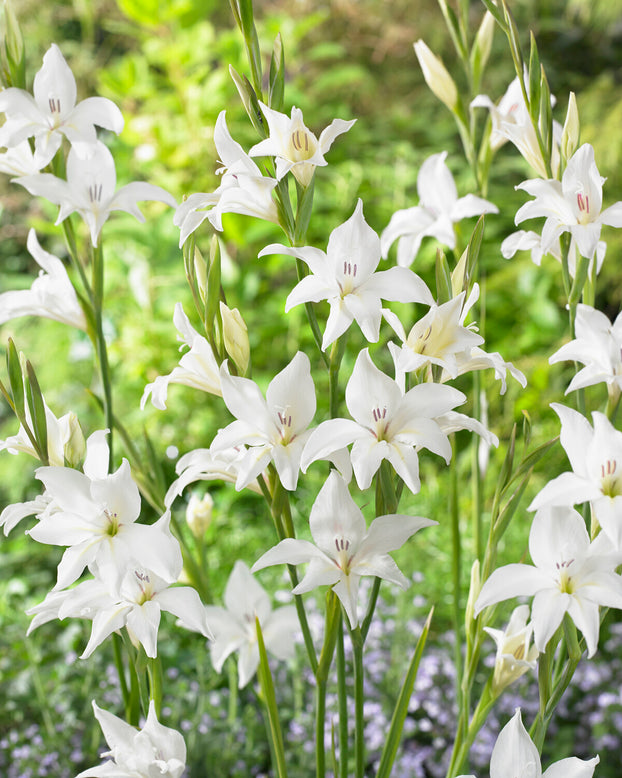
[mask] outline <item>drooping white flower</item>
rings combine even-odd
[[[175,306],[173,320],[178,332],[178,339],[182,344],[181,349],[188,345],[189,349],[181,358],[177,367],[169,374],[165,376],[159,376],[152,382],[145,386],[140,405],[143,410],[149,397],[155,407],[161,410],[165,410],[169,383],[181,384],[204,391],[217,396],[221,396],[219,365],[206,338],[200,335],[192,326],[183,309],[182,304],[178,302]]]
[[[225,362],[221,368],[222,395],[226,405],[237,420],[218,432],[210,448],[214,454],[241,445],[249,446],[238,466],[236,489],[240,490],[253,481],[267,466],[269,462],[273,462],[283,486],[288,490],[296,490],[302,450],[311,432],[307,428],[313,418],[316,408],[315,386],[311,375],[309,358],[302,352],[298,352],[288,365],[274,377],[267,388],[265,400],[258,387],[252,380],[230,375]]]
[[[180,247],[205,219],[209,220],[215,230],[222,231],[222,213],[236,213],[253,216],[273,222],[278,224],[278,213],[272,197],[272,191],[277,184],[277,180],[264,176],[258,166],[231,136],[227,127],[224,110],[217,118],[214,130],[214,141],[219,158],[223,166],[218,172],[222,174],[221,185],[212,193],[199,193],[190,195],[176,210],[174,222],[180,229]]]
[[[301,258],[312,272],[300,281],[287,298],[285,310],[306,302],[329,301],[330,309],[322,344],[323,351],[349,328],[355,319],[369,342],[378,342],[381,319],[381,299],[402,302],[421,302],[429,305],[433,304],[433,296],[421,278],[406,268],[393,268],[383,271],[375,271],[381,259],[379,238],[364,219],[360,198],[353,215],[330,234],[326,253],[313,247],[290,247],[278,244],[269,245],[260,252],[259,256],[274,253],[280,253]]]
[[[519,78],[516,75],[497,105],[486,95],[478,95],[471,101],[471,107],[484,107],[489,109],[492,127],[490,142],[492,149],[496,150],[509,140],[513,140],[508,129],[513,126],[517,128],[525,127],[530,121]]]
[[[538,649],[531,644],[533,625],[528,622],[530,608],[526,605],[521,605],[514,609],[505,630],[501,630],[485,627],[484,630],[492,637],[496,644],[497,650],[493,674],[493,693],[497,694],[524,674],[530,670],[534,670],[539,653]]]
[[[246,686],[256,672],[260,659],[257,641],[256,618],[259,622],[266,650],[283,661],[294,657],[295,638],[299,630],[295,607],[290,605],[273,610],[267,593],[254,577],[245,563],[237,560],[227,582],[224,595],[224,607],[206,606],[206,614],[215,637],[210,646],[211,659],[216,671],[220,673],[225,661],[233,652],[238,652],[238,688]]]
[[[575,339],[564,345],[548,359],[551,364],[568,360],[579,362],[585,366],[574,375],[567,389],[566,393],[602,382],[606,383],[610,393],[617,397],[622,389],[622,313],[618,314],[613,324],[604,313],[590,306],[579,303],[576,310],[575,327]]]
[[[0,172],[13,176],[22,176],[33,175],[39,172],[42,166],[38,164],[31,148],[28,140],[23,140],[15,146],[7,149],[0,154]]]
[[[621,559],[603,535],[591,543],[582,516],[570,507],[543,507],[536,512],[529,536],[529,550],[534,565],[520,564],[509,564],[496,569],[484,583],[475,605],[476,615],[485,607],[516,596],[534,596],[531,612],[534,634],[534,644],[542,653],[567,613],[585,637],[589,658],[595,653],[598,644],[600,606],[622,608],[622,578],[614,571]]]
[[[511,259],[517,251],[530,251],[532,260],[536,265],[540,266],[543,256],[547,254],[551,256],[561,263],[562,259],[560,242],[556,241],[545,252],[542,245],[542,236],[533,231],[519,230],[509,235],[501,244],[501,252],[505,259]],[[600,271],[605,257],[607,245],[601,239],[597,244],[595,254],[590,262],[589,273],[592,274],[594,269],[597,275]],[[568,251],[568,270],[571,277],[575,277],[578,254],[576,242],[572,237]]]
[[[39,170],[49,163],[59,148],[64,134],[80,154],[86,154],[88,147],[96,141],[95,125],[119,134],[123,128],[124,122],[121,112],[112,101],[101,97],[90,97],[76,104],[77,89],[75,79],[58,46],[53,43],[44,56],[42,68],[34,75],[33,96],[24,90],[12,87],[0,92],[0,111],[6,112],[7,120],[0,130],[0,146],[14,147],[30,137],[34,137],[36,162]]]
[[[518,211],[515,218],[516,225],[528,219],[542,217],[546,219],[542,232],[541,250],[545,253],[555,246],[558,239],[564,232],[570,232],[582,257],[592,259],[595,255],[603,225],[622,227],[622,200],[602,211],[602,189],[605,178],[601,177],[595,162],[593,146],[584,143],[568,161],[560,182],[555,179],[530,179],[516,186],[536,198],[524,204]]]
[[[396,368],[396,380],[403,381],[404,374],[425,369],[430,373],[432,364],[442,368],[441,383],[470,371],[493,368],[497,379],[501,380],[501,395],[506,391],[506,378],[508,371],[523,387],[527,383],[522,372],[506,361],[497,352],[489,353],[478,347],[485,340],[478,334],[475,323],[465,325],[466,318],[479,296],[479,286],[475,284],[467,300],[465,291],[441,305],[434,304],[428,313],[415,323],[407,336],[402,323],[394,312],[383,309],[383,315],[403,344],[401,348],[390,341],[389,346]]]
[[[547,505],[570,506],[590,501],[595,518],[615,547],[622,551],[622,432],[616,430],[606,416],[599,412],[592,412],[593,426],[580,413],[560,404],[550,404],[561,420],[560,442],[566,452],[573,472],[565,472],[548,482],[531,503],[529,510],[535,510]]]
[[[99,723],[110,750],[101,754],[107,761],[81,772],[76,778],[154,778],[162,776],[169,778],[181,778],[185,768],[186,756],[186,747],[183,736],[174,729],[164,726],[158,721],[154,701],[150,700],[147,719],[143,727],[139,730],[112,714],[102,709],[93,701],[94,714]]]
[[[164,502],[166,507],[170,508],[174,500],[180,496],[188,484],[201,480],[220,480],[231,483],[236,483],[239,477],[240,469],[244,464],[247,453],[247,446],[239,446],[221,450],[216,453],[208,449],[197,449],[189,452],[181,457],[176,464],[177,479],[172,483],[166,493]],[[261,490],[256,479],[247,484],[246,488],[259,494]]]
[[[87,326],[85,317],[74,288],[60,259],[44,250],[38,242],[35,231],[31,229],[28,234],[27,245],[28,251],[41,268],[40,274],[33,282],[30,289],[9,291],[0,294],[0,324],[22,316],[38,316],[52,319],[85,330]]]
[[[516,709],[515,714],[500,732],[492,752],[490,764],[490,778],[544,778],[592,778],[596,766],[599,762],[598,756],[588,760],[583,760],[576,757],[567,758],[554,762],[543,772],[539,752],[523,725],[520,710]],[[472,776],[460,776],[457,778],[475,778]]]
[[[362,489],[368,488],[383,459],[387,459],[411,491],[416,494],[420,488],[417,450],[425,447],[449,461],[451,456],[451,444],[436,419],[465,401],[465,395],[452,387],[436,384],[420,384],[404,393],[399,384],[381,371],[373,363],[366,348],[359,353],[345,392],[346,404],[352,419],[331,419],[323,422],[311,433],[303,454],[301,465],[304,473],[311,463],[351,444],[351,462],[358,485]]]
[[[301,110],[295,107],[292,108],[291,117],[272,109],[260,102],[262,112],[268,124],[269,137],[252,147],[249,152],[249,156],[275,156],[277,180],[281,180],[290,170],[302,186],[307,187],[312,179],[316,166],[325,166],[327,163],[324,156],[329,150],[336,137],[350,129],[356,120],[347,121],[335,118],[321,133],[319,139],[305,126]]]
[[[454,224],[465,218],[486,213],[498,213],[497,207],[488,201],[471,194],[458,198],[457,189],[452,175],[445,162],[448,152],[441,152],[427,158],[422,164],[417,179],[417,190],[420,202],[417,206],[395,212],[381,235],[381,249],[382,257],[386,258],[392,244],[398,239],[397,260],[399,266],[409,267],[415,258],[424,237],[431,236],[451,248],[455,248],[456,242]]]
[[[546,167],[531,118],[525,102],[519,78],[515,77],[496,106],[487,95],[477,95],[471,103],[471,107],[486,107],[490,112],[492,127],[490,142],[492,150],[496,150],[508,140],[514,144],[524,158],[541,177],[547,178]],[[551,154],[551,167],[555,176],[559,168],[562,127],[558,122],[553,121],[553,140]],[[551,106],[555,105],[556,99],[551,95]]]
[[[305,576],[293,590],[293,594],[302,594],[322,585],[331,586],[343,605],[352,628],[358,626],[358,597],[359,581],[362,576],[377,576],[406,589],[408,582],[388,553],[403,546],[406,540],[422,528],[438,523],[426,518],[394,514],[377,517],[368,528],[362,513],[349,494],[346,483],[336,471],[332,471],[318,495],[312,507],[309,522],[314,543],[304,540],[287,538],[261,556],[253,566],[253,572],[272,565],[309,563]]]
[[[44,173],[16,178],[15,182],[23,186],[33,195],[43,197],[60,206],[57,225],[74,212],[78,212],[87,224],[93,246],[97,246],[100,232],[111,212],[120,210],[131,214],[140,221],[146,220],[136,205],[138,201],[154,200],[163,202],[174,208],[177,204],[175,199],[161,187],[145,182],[132,182],[116,190],[116,170],[112,154],[102,142],[96,140],[81,157],[72,146],[67,158],[66,169],[67,180],[63,180],[49,173]]]

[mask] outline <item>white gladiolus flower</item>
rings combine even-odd
[[[585,637],[589,658],[595,653],[598,644],[600,606],[622,608],[622,578],[614,571],[621,559],[603,535],[591,543],[582,516],[573,509],[565,507],[544,507],[537,511],[532,524],[529,540],[529,550],[534,566],[519,563],[506,565],[496,569],[484,583],[475,605],[475,615],[488,606],[516,596],[534,596],[531,613],[534,632],[534,643],[539,651],[543,652],[567,613]]]
[[[516,709],[514,716],[500,732],[492,752],[490,764],[490,778],[506,778],[510,776],[517,778],[562,778],[592,778],[596,766],[599,762],[598,756],[588,760],[584,760],[574,757],[566,758],[552,763],[546,770],[542,771],[540,753],[522,724],[520,709]],[[458,778],[474,778],[474,776],[458,776]]]
[[[417,190],[420,200],[419,205],[395,212],[381,236],[381,249],[382,257],[386,258],[392,244],[398,239],[397,260],[399,266],[409,267],[415,258],[424,237],[431,236],[451,248],[455,248],[456,242],[454,224],[466,218],[487,213],[498,213],[498,208],[490,202],[471,194],[458,198],[457,189],[452,175],[445,162],[448,152],[441,152],[426,159],[421,166],[417,179]]]
[[[294,638],[299,630],[295,606],[286,606],[272,610],[269,597],[250,572],[246,564],[239,560],[235,564],[227,583],[224,596],[225,607],[206,606],[206,614],[216,639],[210,644],[210,652],[213,665],[217,672],[221,671],[225,661],[232,653],[239,652],[238,663],[238,688],[246,686],[256,672],[259,662],[256,625],[256,618],[259,622],[266,649],[279,659],[285,660],[294,657]]]
[[[530,218],[546,217],[542,233],[541,250],[546,253],[556,246],[558,238],[565,232],[570,232],[582,257],[592,259],[596,252],[600,237],[602,225],[622,227],[622,200],[602,211],[602,189],[605,178],[601,177],[595,163],[593,146],[584,143],[568,161],[560,182],[555,179],[529,179],[516,187],[525,191],[536,199],[522,205],[515,217],[516,225]]]
[[[285,489],[292,491],[296,489],[302,451],[311,431],[307,429],[314,416],[316,408],[315,386],[311,376],[309,358],[302,352],[298,352],[288,365],[269,384],[265,399],[258,387],[252,380],[230,375],[225,362],[221,368],[222,395],[226,405],[237,420],[218,432],[210,448],[214,454],[242,445],[248,447],[238,466],[236,489],[240,490],[252,482],[272,460]]]
[[[85,317],[74,288],[60,259],[44,250],[38,242],[35,231],[31,229],[28,234],[27,245],[28,251],[41,268],[40,274],[34,281],[30,289],[10,291],[0,294],[0,324],[22,316],[38,316],[52,319],[85,330],[87,326]]]
[[[290,170],[303,187],[307,187],[311,181],[316,167],[327,165],[324,155],[328,152],[336,137],[350,129],[356,120],[347,121],[335,118],[321,133],[319,139],[304,125],[302,111],[296,107],[292,108],[291,117],[272,109],[260,102],[261,108],[269,127],[269,137],[252,147],[249,156],[275,156],[277,177],[279,182]]]
[[[421,278],[406,268],[396,267],[383,271],[375,271],[381,259],[378,235],[368,225],[363,217],[362,200],[359,199],[352,217],[333,231],[329,239],[326,253],[313,247],[289,247],[274,243],[262,250],[258,256],[279,253],[297,257],[307,264],[311,272],[300,281],[287,298],[285,310],[306,302],[329,301],[330,309],[322,344],[323,351],[348,329],[355,319],[369,342],[378,342],[381,319],[381,299],[402,302],[419,302],[431,305],[434,297]]]
[[[287,538],[265,553],[253,566],[253,572],[272,565],[309,563],[305,576],[293,590],[294,594],[305,593],[321,585],[329,585],[341,601],[352,627],[358,626],[358,589],[361,576],[377,576],[406,589],[408,582],[388,553],[398,549],[418,530],[439,523],[425,518],[394,514],[377,517],[367,529],[363,515],[350,496],[345,481],[336,471],[332,471],[317,497],[311,510],[309,522],[314,542]]]
[[[123,128],[124,122],[121,112],[112,101],[101,97],[90,97],[76,104],[77,89],[75,79],[57,44],[52,44],[44,56],[42,66],[35,76],[33,86],[33,96],[24,90],[12,87],[0,92],[0,111],[6,112],[7,120],[0,130],[0,146],[14,147],[30,137],[34,137],[35,149],[35,159],[38,169],[45,167],[52,159],[61,145],[63,134],[71,143],[73,148],[83,155],[87,153],[89,146],[96,142],[95,125],[119,134]]]
[[[143,727],[139,730],[112,714],[100,708],[93,702],[93,709],[110,750],[101,755],[108,761],[81,772],[76,778],[154,778],[159,775],[168,778],[181,778],[185,768],[186,756],[186,747],[183,736],[175,730],[160,724],[157,718],[154,701],[150,700],[147,719]]]
[[[161,187],[145,182],[133,182],[116,190],[116,171],[112,154],[103,143],[97,141],[89,147],[88,152],[81,156],[72,148],[68,155],[66,166],[67,181],[48,173],[44,173],[16,178],[15,182],[23,186],[33,195],[43,197],[61,207],[55,224],[59,224],[73,212],[78,212],[87,224],[93,246],[97,246],[101,229],[113,211],[125,211],[141,221],[145,220],[137,205],[138,201],[154,200],[163,202],[174,208],[177,204],[175,199]]]

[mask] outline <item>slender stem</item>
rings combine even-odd
[[[95,347],[101,375],[103,391],[103,402],[106,427],[109,431],[108,441],[109,451],[109,471],[112,470],[114,461],[113,448],[113,437],[114,421],[111,376],[106,344],[103,329],[104,270],[103,251],[100,237],[99,245],[93,248],[92,271],[93,280],[92,285],[95,328]]]
[[[354,691],[355,713],[355,774],[356,778],[364,778],[365,764],[364,708],[364,675],[363,652],[363,641],[360,629],[358,627],[351,631],[354,666]]]
[[[347,691],[346,684],[346,669],[344,639],[343,621],[341,617],[339,625],[339,629],[337,639],[337,668],[338,690],[339,730],[339,778],[348,778],[349,774],[349,751]]]
[[[464,673],[461,650],[462,642],[462,622],[460,602],[461,562],[461,538],[458,501],[458,479],[455,440],[452,440],[452,458],[450,466],[450,504],[452,543],[452,587],[453,609],[452,616],[454,635],[454,660],[456,669],[457,687],[457,696],[460,712],[464,714],[461,719],[465,727],[468,715],[468,702],[464,697],[461,680]]]
[[[325,778],[325,745],[324,741],[326,709],[326,680],[322,678],[316,678],[316,699],[315,724],[316,732],[315,737],[316,741],[315,745],[316,763],[316,778]]]
[[[163,692],[162,685],[162,668],[161,661],[159,657],[148,658],[147,668],[149,683],[149,693],[150,699],[154,701],[156,712],[158,719],[161,717],[162,701],[162,696]]]

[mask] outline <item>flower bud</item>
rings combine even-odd
[[[478,53],[478,57],[480,72],[483,71],[490,55],[493,41],[494,31],[496,25],[496,21],[490,12],[486,11],[483,18],[475,38],[474,47]]]
[[[425,81],[433,93],[452,111],[456,108],[458,101],[458,94],[456,86],[453,80],[440,59],[434,55],[423,40],[419,40],[413,45],[422,70]]]
[[[202,538],[211,523],[213,507],[214,502],[210,494],[207,491],[201,499],[195,492],[191,496],[186,511],[186,521],[193,535],[198,539]]]
[[[473,563],[471,570],[470,585],[467,603],[465,610],[465,625],[467,632],[471,629],[471,622],[474,617],[474,605],[478,597],[481,590],[481,585],[480,564],[478,559],[476,558]]]
[[[8,69],[8,76],[11,83],[7,85],[21,88],[25,88],[24,57],[24,45],[21,30],[11,2],[4,0],[4,47]]]
[[[248,367],[250,355],[250,348],[247,327],[237,308],[229,309],[221,300],[220,305],[220,314],[222,319],[224,344],[228,355],[231,357],[241,375],[245,374]]]
[[[202,301],[205,302],[207,285],[207,264],[199,249],[195,245],[194,256],[194,271],[198,290]]]
[[[580,129],[580,125],[575,93],[570,91],[567,113],[562,133],[561,144],[562,157],[566,160],[570,159],[578,147],[579,143]]]
[[[67,420],[68,430],[68,434],[63,446],[63,451],[64,459],[68,466],[74,468],[79,466],[85,456],[86,446],[84,436],[77,417],[74,412],[69,412]]]

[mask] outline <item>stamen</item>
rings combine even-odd
[[[350,548],[350,542],[348,539],[340,538],[335,538],[335,543],[337,552],[346,551]]]
[[[578,206],[580,211],[584,212],[589,213],[589,199],[587,195],[578,192],[577,196],[577,200]]]
[[[302,151],[304,146],[304,151],[307,152],[309,151],[309,141],[307,133],[303,131],[302,134],[300,130],[296,130],[296,131],[292,133],[292,143],[294,147],[297,151]]]
[[[88,188],[89,198],[91,202],[100,202],[102,197],[103,189],[103,183],[97,184],[91,184]]]
[[[387,408],[385,407],[381,409],[378,407],[372,409],[372,413],[373,417],[376,422],[386,418]]]
[[[148,574],[138,570],[135,570],[134,573],[137,579],[142,582],[149,583],[150,583],[150,578]]]
[[[49,107],[51,113],[61,113],[61,106],[60,99],[56,98],[50,97],[48,101]]]

